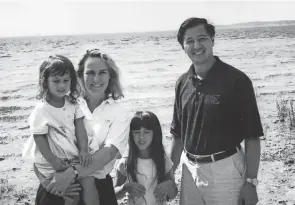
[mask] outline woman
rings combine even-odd
[[[97,48],[92,50],[88,50],[79,63],[77,74],[83,89],[83,99],[79,99],[80,106],[85,116],[84,121],[85,127],[90,138],[93,136],[100,146],[99,150],[93,154],[93,160],[91,165],[84,167],[79,164],[75,164],[64,171],[56,173],[50,183],[44,179],[44,177],[34,169],[39,179],[44,182],[38,188],[36,200],[36,205],[56,204],[63,205],[66,203],[61,196],[74,194],[71,192],[77,190],[77,185],[72,184],[75,180],[81,178],[90,174],[95,176],[95,182],[99,195],[100,205],[113,205],[117,204],[113,186],[112,179],[109,174],[115,165],[116,156],[121,156],[126,148],[128,138],[129,130],[130,117],[128,112],[119,100],[123,95],[119,77],[120,77],[119,70],[114,61],[108,55],[103,53]]]

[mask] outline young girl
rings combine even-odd
[[[51,179],[56,171],[61,171],[66,169],[70,166],[72,160],[79,158],[80,162],[83,166],[88,166],[92,160],[91,154],[98,150],[98,143],[96,143],[94,138],[89,140],[83,122],[84,116],[77,103],[78,92],[77,89],[77,79],[75,70],[73,65],[69,59],[60,55],[51,56],[40,65],[39,81],[39,92],[37,98],[41,100],[33,110],[29,118],[29,122],[31,135],[23,151],[23,157],[33,156],[35,165],[39,172],[43,174],[47,179]],[[80,180],[82,188],[82,199],[86,205],[95,205],[99,204],[98,194],[96,190],[93,177],[89,176]],[[62,195],[62,193],[55,193],[58,195]]]
[[[172,166],[172,162],[165,153],[162,142],[162,132],[160,122],[154,113],[148,111],[144,112],[138,111],[131,121],[129,139],[129,153],[127,158],[122,158],[119,162],[116,169],[116,179],[115,192],[118,200],[124,197],[127,192],[128,196],[128,205],[167,205],[166,201],[169,199],[173,199],[177,194],[177,188],[174,181],[174,176]]]

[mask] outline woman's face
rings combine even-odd
[[[84,82],[85,88],[88,94],[93,95],[91,96],[105,95],[105,92],[108,87],[110,78],[110,74],[107,66],[106,65],[100,58],[96,57],[89,57],[85,62],[84,78]]]

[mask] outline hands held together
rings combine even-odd
[[[54,170],[59,171],[63,171],[70,167],[70,165],[67,160],[62,159],[57,157],[56,157],[50,161],[50,163],[52,166]],[[77,160],[73,160],[72,163],[79,163],[83,166],[85,167],[89,166],[92,162],[94,157],[87,152],[85,152],[81,151],[79,154],[79,159]]]
[[[72,169],[69,169],[70,165],[68,161],[57,157],[56,157],[50,162],[53,168],[57,171],[54,176],[54,177],[46,187],[45,185],[47,191],[51,193],[59,196],[63,196],[66,195],[71,196],[78,195],[77,190],[78,192],[81,188],[76,184],[72,184],[74,181],[74,174]],[[83,166],[87,166],[91,164],[93,160],[93,157],[87,152],[83,152],[82,150],[79,154],[79,159],[76,160],[72,160],[71,163],[79,163]],[[59,172],[62,171],[64,172]]]

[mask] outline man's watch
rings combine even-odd
[[[70,166],[73,168],[75,176],[74,179],[76,180],[78,177],[78,172],[75,166],[73,165]]]
[[[257,179],[258,178],[246,178],[246,181],[254,185],[255,186],[257,186],[259,182]]]

